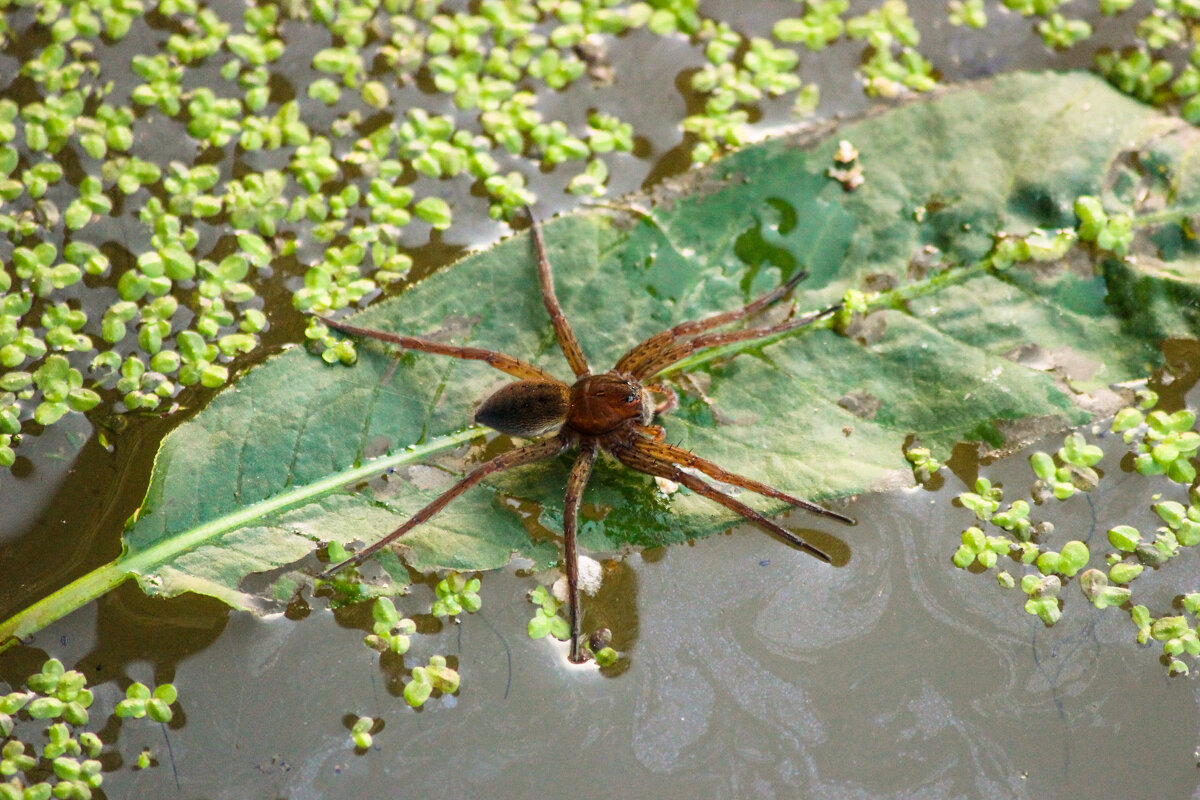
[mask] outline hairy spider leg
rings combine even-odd
[[[801,270],[780,286],[752,301],[739,309],[715,314],[701,320],[685,322],[653,335],[635,346],[617,361],[614,371],[636,374],[641,366],[678,341],[682,337],[689,337],[739,320],[752,315],[774,304],[789,294],[800,281],[807,277],[808,272]]]
[[[631,373],[636,379],[643,381],[660,373],[679,361],[699,350],[779,334],[809,325],[832,315],[842,308],[842,303],[838,304],[772,325],[727,332],[706,334],[667,348]]]
[[[829,564],[833,560],[828,554],[773,522],[751,507],[720,491],[675,464],[656,458],[638,447],[619,440],[604,446],[624,464],[635,470],[674,481],[707,498],[739,514],[794,546]]]
[[[659,415],[664,414],[678,407],[679,403],[678,396],[672,387],[662,382],[656,382],[649,384],[645,384],[645,389],[652,394],[657,394],[661,395],[665,398],[657,404],[654,409],[654,415]]]
[[[580,653],[581,602],[580,597],[577,537],[579,507],[598,452],[597,442],[593,437],[581,440],[579,454],[574,463],[567,482],[564,507],[564,565],[568,583],[570,618],[570,643],[569,660],[573,663],[580,663],[584,660]]]
[[[632,445],[639,451],[655,459],[672,463],[682,467],[695,469],[720,482],[742,488],[770,498],[778,499],[815,514],[831,518],[850,525],[855,525],[856,521],[849,517],[789,494],[751,478],[727,471],[715,463],[702,458],[683,448],[670,444],[663,440],[662,429],[656,426],[645,426],[638,430],[645,435]]]
[[[349,565],[357,565],[381,550],[417,526],[429,520],[453,500],[486,477],[497,472],[551,458],[565,451],[573,444],[568,437],[556,436],[540,442],[536,442],[501,454],[479,466],[416,513],[397,529],[353,556],[325,570],[318,577],[327,578]]]
[[[418,338],[365,328],[323,317],[315,317],[331,328],[347,334],[375,339],[397,345],[402,348],[450,356],[461,359],[482,361],[492,367],[522,380],[539,380],[559,383],[560,381],[548,372],[538,367],[506,354],[481,348],[453,346]]]
[[[590,373],[590,368],[571,326],[560,306],[555,293],[551,268],[546,252],[540,224],[530,208],[526,205],[526,210],[531,222],[531,237],[533,241],[537,258],[538,273],[543,301],[552,323],[558,343],[577,379]]]

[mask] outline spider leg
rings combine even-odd
[[[662,428],[647,427],[642,429],[648,437],[639,440],[632,447],[652,458],[696,470],[720,482],[740,487],[764,496],[782,500],[794,506],[818,515],[828,517],[850,525],[857,524],[852,518],[789,494],[751,478],[727,471],[715,463],[702,458],[687,450],[668,443],[662,439]]]
[[[553,457],[567,449],[572,442],[564,437],[556,436],[551,438],[515,449],[502,454],[477,467],[457,483],[440,495],[411,517],[401,526],[383,538],[351,557],[326,569],[318,577],[325,579],[349,565],[357,565],[435,515],[454,499],[489,475],[500,471]]]
[[[728,324],[752,315],[784,298],[808,273],[802,269],[780,286],[756,299],[739,309],[715,314],[701,320],[682,323],[670,329],[659,332],[635,346],[617,361],[614,371],[636,374],[641,366],[675,343],[682,337],[692,336],[722,325]]]
[[[596,440],[588,437],[581,442],[580,451],[569,476],[565,495],[564,514],[564,564],[568,582],[570,617],[570,647],[569,660],[573,663],[580,663],[584,660],[579,651],[581,614],[577,538],[579,506],[598,451]]]
[[[666,478],[687,487],[696,493],[734,511],[792,545],[827,563],[832,561],[831,556],[768,519],[758,511],[711,486],[699,478],[683,470],[677,465],[651,455],[636,445],[622,441],[604,444],[622,463],[633,469],[650,475]]]
[[[772,325],[727,332],[707,334],[666,348],[631,372],[636,379],[644,381],[664,371],[672,365],[701,349],[772,336],[809,325],[831,316],[841,309],[841,303],[815,311]]]
[[[652,384],[648,384],[644,387],[652,394],[664,395],[664,399],[657,404],[654,409],[654,414],[659,415],[664,414],[678,407],[679,403],[678,395],[673,388],[664,383],[658,382]]]
[[[664,427],[653,425],[646,425],[637,427],[638,432],[642,435],[649,438],[649,440],[656,442],[664,441],[666,433]]]
[[[418,338],[361,327],[328,318],[317,316],[316,318],[333,329],[349,335],[375,339],[397,345],[402,348],[450,356],[461,359],[482,361],[503,372],[523,380],[539,380],[559,383],[558,379],[543,369],[506,354],[481,348],[453,346]]]
[[[526,210],[531,222],[531,233],[538,261],[538,272],[544,304],[549,315],[559,344],[571,368],[577,378],[590,374],[590,368],[570,324],[560,306],[555,293],[550,265],[546,252],[540,224],[533,214],[532,210],[527,205]]]

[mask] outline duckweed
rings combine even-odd
[[[996,580],[1001,589],[1012,589],[1018,582],[1009,571],[1000,568],[1000,559],[1007,557],[1016,565],[1035,565],[1038,572],[1025,572],[1018,583],[1027,597],[1024,609],[1048,626],[1057,623],[1070,600],[1061,591],[1071,580],[1077,580],[1082,594],[1096,609],[1129,608],[1139,644],[1162,641],[1164,662],[1171,675],[1189,674],[1200,654],[1195,622],[1200,613],[1200,591],[1183,595],[1183,612],[1155,618],[1147,606],[1133,603],[1136,581],[1148,569],[1163,569],[1184,549],[1200,545],[1200,490],[1190,486],[1187,503],[1158,497],[1150,507],[1163,525],[1150,535],[1129,524],[1118,524],[1107,530],[1107,544],[1113,549],[1104,556],[1105,569],[1092,568],[1093,550],[1083,541],[1066,541],[1059,552],[1047,547],[1044,541],[1054,528],[1046,522],[1032,522],[1029,502],[1015,499],[1005,511],[1000,510],[1003,492],[982,476],[971,491],[959,493],[958,503],[973,513],[980,524],[966,529],[951,559],[956,568],[982,570],[997,569]],[[1185,408],[1170,414],[1154,409],[1159,397],[1153,391],[1138,391],[1135,404],[1118,411],[1111,423],[1111,431],[1122,436],[1131,449],[1136,470],[1149,478],[1161,476],[1173,482],[1191,483],[1185,468],[1175,463],[1192,464],[1195,413]],[[1078,431],[1068,434],[1056,455],[1035,451],[1029,458],[1034,476],[1031,496],[1064,500],[1095,487],[1101,478],[1097,469],[1105,453]],[[1010,535],[988,535],[983,526],[991,524]],[[1173,450],[1155,459],[1155,448],[1164,445]]]
[[[50,658],[44,663],[40,671],[27,678],[27,691],[12,691],[0,695],[0,739],[4,740],[0,753],[0,800],[26,800],[55,798],[90,798],[103,782],[101,757],[106,745],[97,733],[82,728],[90,724],[94,698],[83,674],[75,670],[67,670],[59,659]],[[177,692],[172,684],[163,684],[152,692],[141,683],[133,683],[113,713],[118,717],[146,717],[166,723],[172,718],[171,705],[177,701]],[[38,747],[27,740],[33,732],[31,728],[39,728],[46,741]],[[142,769],[151,765],[147,753],[145,761],[139,756],[137,766]]]

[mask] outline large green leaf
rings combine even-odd
[[[656,198],[653,221],[605,209],[558,219],[545,226],[559,296],[595,369],[608,368],[626,348],[663,327],[742,304],[802,268],[811,273],[795,296],[800,308],[825,307],[851,288],[903,287],[894,307],[875,311],[847,337],[824,327],[691,360],[692,380],[677,381],[682,407],[662,420],[670,439],[725,466],[810,498],[833,498],[895,483],[907,473],[901,445],[912,434],[941,454],[966,437],[1001,444],[1012,430],[1041,430],[1081,423],[1101,407],[1104,385],[1145,375],[1159,362],[1163,337],[1197,335],[1200,280],[1193,242],[1174,224],[1149,229],[1129,261],[1096,260],[1081,248],[1063,263],[1029,263],[998,273],[978,267],[999,232],[1074,225],[1073,201],[1080,194],[1099,194],[1112,209],[1178,207],[1196,200],[1193,129],[1131,101],[1087,75],[1016,75],[874,116],[813,144],[796,139],[775,140],[740,152]],[[370,342],[354,367],[332,366],[298,347],[251,371],[163,442],[144,507],[126,532],[124,556],[7,625],[25,633],[132,573],[151,592],[201,591],[245,607],[292,590],[295,569],[322,540],[371,541],[385,534],[457,478],[468,462],[506,445],[464,428],[476,403],[508,378],[479,364],[411,352],[398,358]],[[496,348],[568,375],[540,300],[527,236],[519,236],[453,266],[354,318],[357,324]],[[414,567],[491,568],[520,553],[542,566],[557,561],[563,487],[570,460],[565,458],[498,476],[404,539]],[[735,518],[686,492],[665,498],[647,477],[602,462],[586,494],[584,548],[671,543],[725,529]],[[825,176],[838,138],[859,149],[867,183],[850,194]]]

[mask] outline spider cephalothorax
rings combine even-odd
[[[328,326],[345,333],[377,339],[407,348],[486,363],[519,379],[489,396],[476,411],[475,420],[505,434],[522,437],[551,436],[496,456],[473,470],[387,536],[323,573],[327,575],[366,559],[433,516],[464,491],[494,472],[551,458],[573,447],[580,450],[565,486],[564,523],[564,566],[568,581],[570,616],[570,660],[580,662],[580,608],[576,538],[580,500],[598,453],[602,448],[631,469],[671,480],[738,513],[791,544],[827,562],[830,556],[694,474],[699,474],[853,525],[852,519],[720,467],[664,440],[663,429],[649,424],[657,410],[650,391],[663,388],[645,382],[700,349],[769,336],[803,326],[832,314],[838,307],[790,318],[775,324],[718,333],[707,332],[752,315],[785,297],[803,276],[801,272],[781,286],[741,308],[681,324],[646,339],[623,356],[611,371],[593,375],[554,293],[551,272],[539,226],[530,213],[542,295],[559,344],[576,377],[570,386],[541,368],[502,353],[478,348],[453,346],[323,319]]]
[[[634,426],[647,426],[655,414],[649,391],[632,376],[614,371],[597,375],[585,375],[570,387],[568,408],[565,418],[565,426],[571,430],[584,435],[601,436]]]

